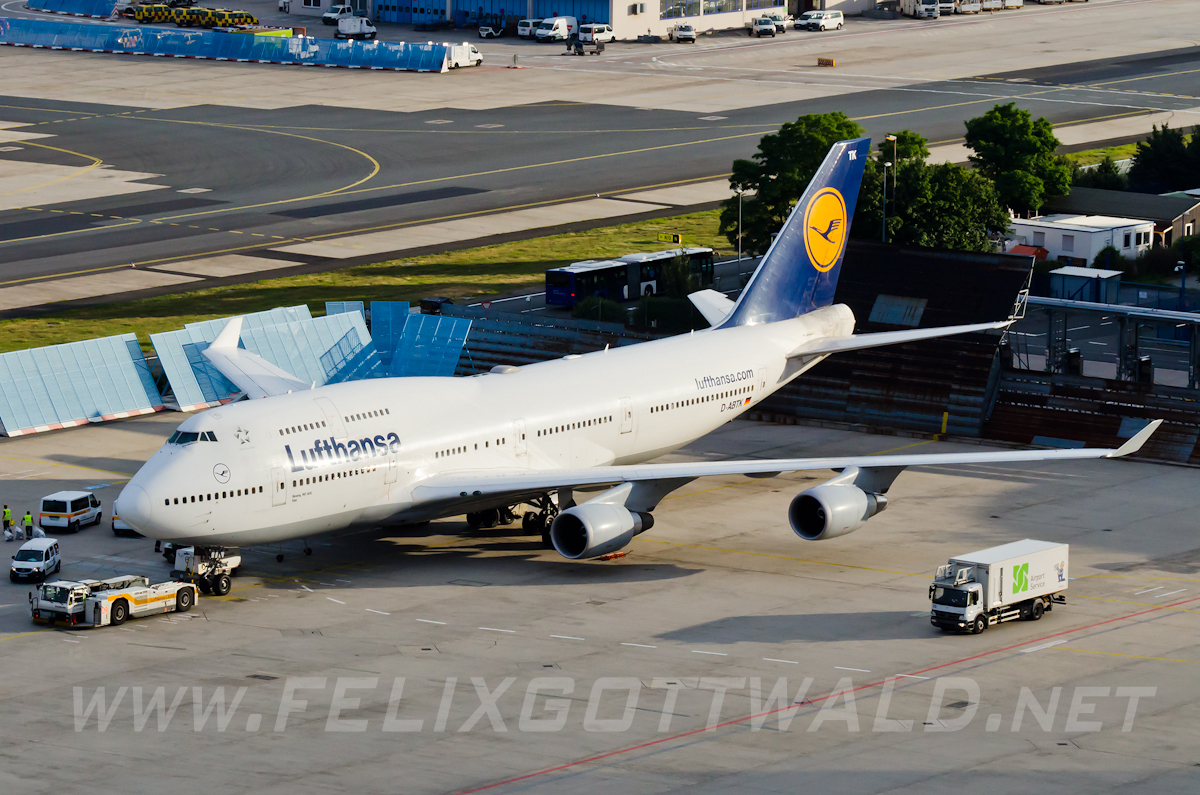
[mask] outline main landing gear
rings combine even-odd
[[[544,546],[549,549],[553,547],[549,534],[550,525],[559,512],[558,504],[548,495],[542,495],[524,504],[533,509],[521,514],[521,522],[522,532],[527,535],[540,535]],[[475,529],[510,525],[515,522],[520,505],[515,505],[469,513],[466,516],[468,526]]]

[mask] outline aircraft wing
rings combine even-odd
[[[678,481],[676,487],[699,477],[719,475],[746,475],[752,477],[771,477],[786,472],[856,468],[866,471],[886,471],[886,485],[905,467],[1034,461],[1115,458],[1136,453],[1162,423],[1162,419],[1151,422],[1119,448],[1037,449],[1009,451],[831,457],[825,458],[736,460],[724,461],[629,465],[572,469],[532,470],[484,470],[437,475],[418,484],[412,492],[417,503],[434,503],[483,500],[496,496],[531,494],[554,490],[631,482]]]
[[[200,353],[226,378],[251,398],[260,398],[308,389],[312,386],[255,354],[239,347],[243,317],[234,317],[228,322],[214,342]]]
[[[975,332],[1002,329],[1011,324],[1011,320],[997,322],[899,331],[880,332],[855,335],[844,337],[824,337],[806,341],[787,354],[788,359],[810,356],[832,354],[842,352]]]

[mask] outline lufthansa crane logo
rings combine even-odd
[[[224,484],[228,482],[230,478],[230,470],[225,464],[217,464],[213,470],[214,477],[219,483]]]
[[[806,208],[804,219],[805,240],[808,253],[813,266],[820,272],[828,272],[838,260],[843,250],[848,232],[848,222],[845,201],[839,191],[829,186],[819,191]]]

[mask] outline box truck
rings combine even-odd
[[[928,592],[932,602],[931,623],[944,631],[984,632],[990,625],[1018,619],[1038,620],[1057,603],[1065,603],[1065,591],[1068,585],[1068,545],[1027,539],[952,558],[938,570]]]

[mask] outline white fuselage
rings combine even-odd
[[[524,366],[512,372],[461,378],[390,378],[344,383],[257,400],[232,403],[192,416],[178,430],[216,439],[165,444],[136,474],[119,497],[120,515],[146,536],[186,543],[233,546],[297,538],[383,520],[420,521],[480,509],[465,491],[463,505],[423,505],[413,497],[414,487],[431,477],[448,473],[578,468],[643,462],[683,446],[736,417],[823,358],[787,359],[786,355],[806,339],[851,335],[855,319],[847,307],[837,304],[789,321],[711,330]]]

